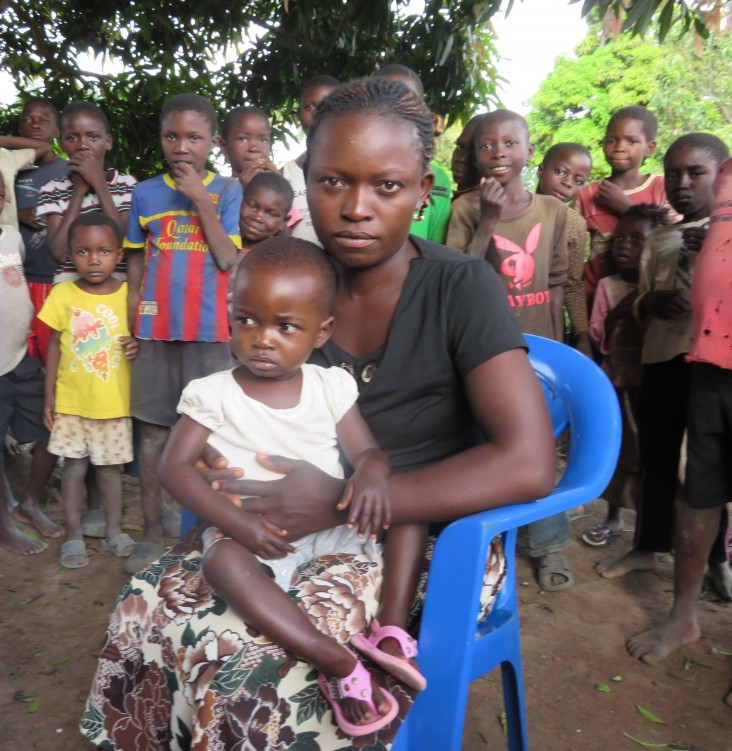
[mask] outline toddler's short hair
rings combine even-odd
[[[654,114],[644,106],[640,105],[633,105],[618,109],[611,116],[607,126],[607,130],[618,121],[626,119],[635,120],[641,123],[646,140],[650,142],[655,141],[658,129],[658,123]]]
[[[584,145],[574,142],[561,142],[551,146],[544,155],[542,163],[544,165],[557,158],[559,154],[565,151],[569,151],[581,154],[585,156],[590,160],[590,164],[592,164],[592,160],[590,152]]]
[[[245,199],[247,194],[255,189],[259,188],[271,190],[281,196],[284,200],[286,213],[290,211],[294,198],[294,192],[289,182],[282,176],[276,173],[270,172],[262,172],[255,175],[246,186],[244,193]]]
[[[28,108],[33,105],[38,105],[46,107],[51,113],[57,125],[59,124],[59,111],[53,102],[47,98],[36,96],[32,96],[24,101],[22,112],[23,116],[27,112]]]
[[[106,115],[97,105],[92,102],[83,100],[77,100],[71,102],[62,110],[60,120],[62,132],[63,130],[63,124],[66,119],[82,112],[87,112],[101,121],[106,131],[109,132],[109,123]]]
[[[121,248],[123,239],[122,232],[118,224],[112,218],[100,211],[91,211],[79,215],[70,225],[68,231],[68,242],[70,247],[73,240],[73,236],[76,230],[81,227],[109,227],[113,232],[117,243],[117,247]]]
[[[267,122],[268,128],[270,127],[267,113],[259,107],[246,105],[236,107],[227,113],[222,123],[222,131],[221,135],[224,140],[227,140],[237,120],[244,116],[251,115],[259,116]]]
[[[669,224],[668,212],[666,208],[661,207],[653,203],[641,203],[631,205],[626,211],[621,214],[620,218],[637,218],[647,220],[655,230],[658,226]]]
[[[206,121],[210,124],[212,133],[215,135],[217,127],[217,119],[216,114],[212,105],[206,98],[198,94],[192,93],[183,93],[172,97],[165,102],[161,111],[160,120],[161,126],[164,119],[173,112],[178,112],[195,111],[202,115]]]
[[[240,263],[237,272],[236,283],[244,270],[253,270],[257,268],[271,268],[308,273],[318,280],[319,286],[317,303],[328,316],[332,311],[336,287],[336,276],[333,264],[323,249],[313,243],[299,238],[285,237],[272,237],[255,244]]]
[[[664,165],[672,154],[681,149],[688,148],[698,148],[707,151],[714,160],[719,164],[729,158],[729,150],[725,143],[720,139],[712,134],[699,132],[694,132],[682,136],[675,140],[669,147],[664,157]]]

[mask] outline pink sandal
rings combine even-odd
[[[371,734],[391,723],[398,711],[398,704],[396,700],[388,691],[381,689],[383,695],[390,706],[388,713],[384,715],[379,714],[378,710],[372,698],[371,674],[357,658],[355,666],[350,674],[342,678],[332,678],[328,680],[321,674],[318,679],[321,690],[331,706],[338,726],[349,735],[355,737]],[[345,717],[340,705],[340,700],[350,698],[366,702],[369,708],[376,717],[372,722],[357,725],[349,722]]]
[[[377,620],[373,619],[371,624],[369,637],[363,634],[357,634],[350,639],[350,644],[401,681],[412,688],[421,691],[426,688],[427,682],[423,675],[406,660],[416,658],[418,653],[417,642],[402,629],[396,626],[380,626]],[[378,648],[378,644],[387,637],[395,638],[399,643],[401,651],[407,659],[397,657],[385,652]]]

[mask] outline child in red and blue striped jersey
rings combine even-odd
[[[227,368],[231,362],[227,304],[228,278],[240,248],[239,219],[242,191],[239,181],[206,170],[206,164],[216,136],[216,116],[208,100],[193,93],[174,96],[163,107],[161,118],[162,149],[171,171],[141,183],[134,191],[126,239],[129,289],[128,310],[141,349],[132,374],[132,415],[142,424],[139,460],[145,535],[127,561],[126,570],[132,574],[162,554],[163,532],[174,533],[176,525],[169,523],[172,512],[163,502],[156,470],[171,427],[177,420],[176,407],[183,389],[190,381]]]

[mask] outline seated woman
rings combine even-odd
[[[428,168],[434,147],[430,110],[400,83],[376,77],[347,83],[324,100],[308,137],[307,190],[313,224],[338,273],[333,336],[312,360],[318,364],[343,366],[358,381],[360,410],[391,464],[392,523],[442,523],[495,506],[542,497],[554,486],[554,450],[550,424],[539,385],[526,356],[525,345],[493,270],[486,263],[408,235],[412,215],[428,198],[433,178]],[[113,614],[81,725],[84,736],[103,748],[140,749],[187,747],[213,750],[305,748],[322,751],[349,748],[350,739],[336,726],[312,666],[270,642],[241,621],[200,578],[201,532],[195,529],[176,547],[129,581]],[[366,630],[375,615],[381,625],[404,622],[403,593],[381,591],[381,564],[362,555],[339,553],[300,567],[288,592],[320,630],[343,642]],[[263,515],[293,540],[344,523],[344,512],[336,509],[345,484],[302,462],[271,456],[262,462],[284,476],[275,481],[221,479],[218,489],[245,497],[244,510]],[[223,497],[206,520],[237,540],[237,508]],[[388,674],[379,680],[398,701],[402,718],[411,704],[412,693]],[[495,544],[489,564],[492,576],[483,604],[488,607],[503,573],[500,546]],[[361,736],[359,747],[392,743],[399,726],[397,719],[376,734]],[[373,681],[374,701],[379,705],[379,682]]]

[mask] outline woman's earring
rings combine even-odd
[[[427,209],[429,205],[429,199],[425,199],[419,209],[415,209],[413,213],[413,221],[421,221],[425,218],[425,214]]]

